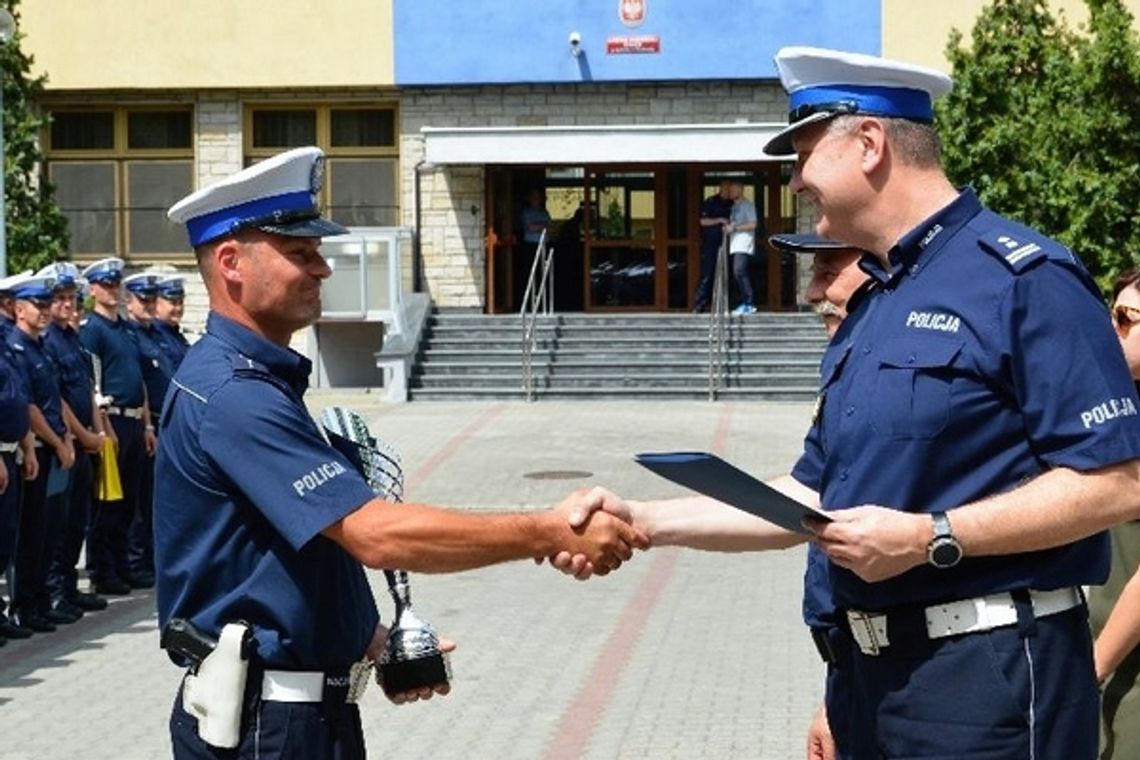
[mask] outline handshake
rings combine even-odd
[[[576,490],[555,507],[541,516],[555,540],[550,553],[535,557],[535,562],[540,565],[547,558],[553,567],[584,581],[593,575],[605,575],[617,569],[632,557],[634,549],[650,549],[650,540],[645,524],[636,517],[633,506],[602,487]]]

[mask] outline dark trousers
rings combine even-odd
[[[77,566],[85,537],[91,512],[92,490],[92,458],[88,453],[77,446],[76,456],[66,500],[67,509],[64,521],[52,559],[47,581],[49,593],[53,601],[61,599],[74,599],[78,594],[78,577]]]
[[[944,639],[927,640],[920,609],[912,621],[889,621],[890,646],[878,656],[853,653],[852,725],[861,727],[852,737],[857,744],[853,758],[960,758],[1062,760],[1095,759],[1098,746],[1098,692],[1092,664],[1091,637],[1084,606],[1035,620],[1020,608],[1022,624]]]
[[[48,476],[56,456],[50,448],[44,446],[36,449],[39,471],[37,478],[27,484],[24,501],[20,515],[19,533],[13,567],[12,610],[20,615],[43,614],[50,608],[50,598],[47,591],[46,578],[53,548],[62,525],[66,507],[66,492],[47,497]]]
[[[96,501],[90,541],[88,548],[91,555],[90,568],[96,582],[103,583],[123,579],[128,573],[128,534],[133,517],[138,507],[141,486],[147,461],[144,438],[144,426],[142,421],[113,415],[110,419],[119,443],[117,460],[124,498],[117,501]]]
[[[695,292],[693,308],[697,311],[702,311],[710,306],[712,298],[712,293],[715,280],[715,269],[720,246],[701,245],[700,260],[699,281]]]
[[[154,574],[153,525],[154,471],[155,460],[153,457],[145,457],[140,475],[139,489],[137,505],[130,524],[128,536],[128,563],[130,572],[137,574]]]
[[[256,693],[246,695],[239,747],[232,749],[219,749],[206,744],[197,734],[197,720],[183,709],[180,688],[171,713],[170,728],[174,760],[327,760],[363,760],[365,756],[364,739],[357,705],[326,706],[318,703],[263,702]]]
[[[9,476],[7,489],[0,495],[0,575],[6,575],[10,568],[17,544],[22,496],[24,486],[22,466],[16,464],[16,456],[13,452],[0,454]],[[0,597],[0,621],[8,604]]]
[[[732,255],[732,265],[734,277],[740,290],[742,303],[752,306],[756,305],[751,279],[751,269],[752,255],[737,253]]]
[[[852,694],[854,687],[852,671],[852,663],[854,644],[845,626],[835,626],[827,630],[832,660],[827,666],[825,689],[825,703],[829,727],[836,746],[836,756],[842,760],[849,760],[854,757],[852,753],[852,735],[858,728],[852,724]]]

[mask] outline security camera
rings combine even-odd
[[[580,33],[575,31],[575,32],[570,33],[568,40],[573,55],[578,57],[581,53],[581,37]]]

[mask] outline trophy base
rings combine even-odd
[[[449,683],[451,674],[447,653],[438,652],[427,656],[409,660],[384,662],[377,666],[380,684],[385,694],[390,696],[412,690]]]

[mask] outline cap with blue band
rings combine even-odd
[[[284,152],[245,169],[222,181],[193,193],[171,207],[167,215],[173,222],[186,224],[191,247],[197,247],[215,240],[247,230],[256,229],[275,234],[298,237],[321,237],[344,234],[348,231],[345,227],[321,217],[318,202],[323,184],[324,153],[318,148],[309,146]]]
[[[933,121],[933,100],[949,92],[952,86],[952,79],[942,72],[916,65],[863,54],[808,47],[786,47],[778,52],[775,60],[782,84],[789,95],[789,125],[764,145],[764,152],[771,155],[788,155],[795,152],[792,140],[794,133],[807,126],[842,114],[861,114],[929,123]]]
[[[180,300],[185,297],[184,282],[184,278],[180,276],[166,276],[159,279],[158,284],[158,293],[159,297],[169,300]]]
[[[116,283],[121,281],[124,261],[116,257],[109,257],[93,263],[84,269],[82,275],[90,283]]]
[[[52,300],[56,283],[54,277],[34,275],[23,278],[12,287],[12,294],[16,299],[42,302]]]

